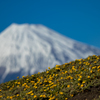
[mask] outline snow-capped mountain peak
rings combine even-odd
[[[43,25],[39,24],[23,24],[19,25],[19,24],[14,23],[12,24],[0,34],[0,70],[2,70],[0,76],[0,82],[4,82],[12,79],[16,79],[17,76],[28,75],[28,74],[30,75],[39,72],[45,71],[49,67],[53,68],[56,65],[60,65],[76,59],[85,58],[90,55],[97,54],[95,55],[99,55],[100,54],[100,50],[92,46],[87,45],[64,36],[57,32]]]

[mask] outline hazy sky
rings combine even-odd
[[[42,24],[64,35],[75,40],[91,45],[96,47],[100,48],[100,0],[0,0],[0,32],[1,32],[13,23],[22,24],[26,23],[33,24]]]

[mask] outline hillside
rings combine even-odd
[[[14,80],[0,84],[0,100],[100,100],[100,61],[100,54],[99,56],[93,55],[94,56],[90,56],[84,59],[80,59],[66,63],[62,65],[57,65],[53,68],[51,70],[49,66],[48,71],[46,68],[46,71],[40,73],[39,71],[37,74],[35,74],[30,76],[28,75],[21,78],[19,78],[16,80]]]

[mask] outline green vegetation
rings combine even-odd
[[[53,68],[51,70],[49,66],[48,68],[49,70],[46,69],[46,71],[40,73],[39,71],[37,74],[36,74],[29,76],[23,76],[22,78],[15,80],[14,80],[0,84],[0,100],[100,100],[100,56],[92,55],[94,56],[90,56],[85,59],[80,59],[61,65],[57,65]]]

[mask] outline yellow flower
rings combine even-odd
[[[67,73],[67,71],[64,72]]]
[[[20,84],[20,82],[17,83]]]
[[[34,94],[34,98],[37,98],[36,94],[35,96]]]
[[[28,81],[30,79],[25,79]]]
[[[8,89],[10,86],[7,86]]]
[[[60,78],[63,79],[63,77]]]
[[[80,83],[77,84],[80,85]]]
[[[96,58],[99,59],[99,57]]]
[[[99,73],[100,69],[97,70]]]
[[[82,78],[82,76],[79,77]]]
[[[90,76],[87,77],[90,78]]]
[[[11,95],[10,99],[14,98],[12,97]]]
[[[88,56],[88,61],[90,59]]]
[[[43,95],[44,98],[47,96]]]
[[[70,70],[70,73],[72,73],[72,70]]]
[[[63,94],[63,92],[60,92],[60,94]]]
[[[100,66],[97,67],[99,70]]]
[[[61,65],[56,65],[56,67],[59,67]]]
[[[45,72],[48,73],[49,73],[49,71]]]
[[[82,80],[80,79],[79,77],[78,81]]]
[[[90,73],[92,73],[92,70],[90,70]]]
[[[16,95],[19,96],[19,94]]]
[[[83,87],[83,84],[80,86]]]
[[[73,94],[70,94],[71,97],[73,97]]]
[[[73,79],[73,77],[70,77],[70,79]]]
[[[85,81],[81,82],[84,83],[85,83]]]
[[[34,77],[34,75],[30,75],[33,77]]]
[[[16,77],[19,78],[19,77],[20,76]]]
[[[68,89],[70,86],[71,85],[67,85]]]
[[[2,97],[0,94],[0,99]]]
[[[68,63],[65,63],[66,66]]]
[[[6,97],[9,98],[9,96]]]

